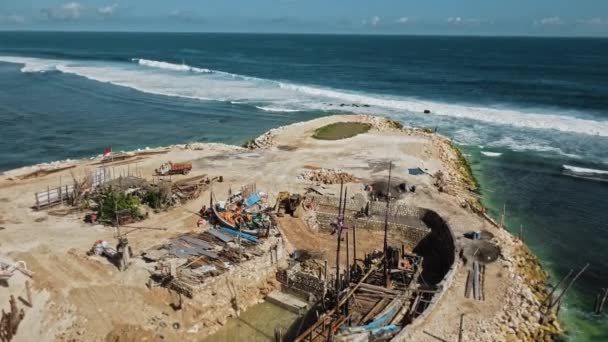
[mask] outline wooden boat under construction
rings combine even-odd
[[[310,270],[308,264],[321,265],[307,261],[296,263],[289,268],[278,272],[277,277],[284,290],[305,298],[315,297],[316,303],[302,319],[294,324],[282,340],[309,341],[378,341],[399,340],[405,335],[404,329],[431,307],[436,299],[435,295],[445,289],[445,282],[454,262],[454,245],[450,229],[442,218],[432,210],[410,207],[399,210],[420,218],[420,222],[428,227],[423,236],[418,236],[413,246],[412,253],[406,252],[405,241],[399,241],[400,247],[389,246],[388,240],[390,197],[386,202],[384,212],[384,247],[359,259],[356,255],[356,241],[357,221],[349,217],[352,227],[345,225],[346,215],[358,214],[359,210],[346,211],[347,191],[340,189],[338,210],[334,224],[334,233],[337,237],[335,271],[334,275],[328,275],[328,266],[313,266]],[[349,253],[349,240],[346,234],[346,263],[340,261],[343,230],[351,231],[353,250],[352,259]],[[340,270],[343,264],[347,265],[346,270]],[[419,228],[410,228],[411,233]],[[391,170],[389,166],[389,187]]]
[[[363,267],[352,265],[350,272],[341,275],[338,280],[323,281],[324,295],[301,322],[287,334],[296,341],[378,341],[389,340],[400,332],[402,328],[423,312],[436,290],[432,288],[420,287],[419,279],[422,269],[422,257],[414,255],[403,255],[400,250],[389,247],[390,256],[388,260],[388,288],[384,268],[384,259],[382,255],[366,256]],[[283,285],[297,291],[305,291],[304,287],[284,277],[277,277]],[[299,279],[305,278],[300,274],[292,278]]]

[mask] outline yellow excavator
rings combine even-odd
[[[300,216],[302,209],[301,210],[302,196],[296,193],[292,194],[288,192],[284,191],[285,192],[279,192],[275,206],[277,216],[283,216],[284,214],[288,214],[296,218]]]

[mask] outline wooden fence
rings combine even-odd
[[[73,195],[74,189],[74,185],[66,185],[51,189],[47,187],[47,191],[39,192],[35,193],[36,205],[37,210],[43,209],[57,205],[62,204],[64,200],[66,201]]]
[[[47,191],[37,192],[35,194],[35,208],[38,210],[47,208],[62,204],[73,196],[75,187],[73,183],[69,185],[62,185],[53,188],[47,187]],[[112,179],[110,170],[104,168],[98,168],[91,172],[92,183],[92,187],[95,188],[108,182]]]

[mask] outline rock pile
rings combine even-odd
[[[318,170],[306,170],[301,173],[298,179],[307,181],[311,181],[316,183],[329,184],[338,184],[342,182],[347,183],[352,182],[356,182],[357,178],[350,174],[342,170],[338,169],[320,169]]]
[[[260,136],[252,140],[251,140],[244,145],[245,148],[252,149],[266,148],[270,147],[274,145],[274,141],[273,139],[277,131],[281,129],[282,128],[275,128],[277,129],[272,129]]]

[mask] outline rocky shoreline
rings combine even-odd
[[[504,269],[514,281],[515,286],[508,289],[507,298],[502,311],[487,321],[479,323],[475,331],[469,334],[470,340],[491,340],[495,341],[503,339],[507,341],[554,341],[560,339],[564,333],[554,310],[547,313],[544,303],[549,294],[548,274],[542,267],[540,261],[523,242],[499,225],[486,214],[486,209],[478,198],[467,196],[464,201],[474,213],[481,215],[493,225],[501,229],[502,236],[498,241],[502,249],[502,257],[500,261]],[[477,188],[478,184],[466,160],[456,146],[448,140],[449,147],[454,150],[459,157],[457,168],[462,176],[461,180],[468,186],[470,191],[475,191],[470,186]]]

